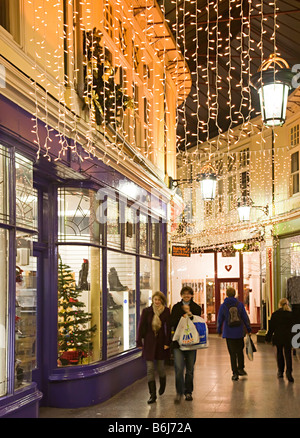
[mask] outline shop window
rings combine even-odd
[[[216,322],[216,318],[215,297],[215,284],[214,279],[207,278],[205,281],[206,281],[205,287],[206,293],[206,319],[208,323]]]
[[[133,62],[135,71],[138,72],[141,59],[140,58],[140,51],[139,47],[134,44],[134,41],[133,43]]]
[[[260,257],[260,251],[254,252],[243,252],[243,295],[244,305],[248,315],[251,323],[255,324],[259,324],[261,317],[261,296],[260,292],[261,288],[261,280]]]
[[[204,200],[204,207],[205,217],[207,218],[211,216],[213,212],[213,201],[209,200]]]
[[[250,196],[250,175],[248,171],[246,171],[241,173],[240,174],[240,192],[242,197],[246,197],[246,198]]]
[[[216,322],[215,289],[215,282],[214,278],[215,274],[215,264],[214,253],[205,253],[201,254],[192,254],[191,257],[172,257],[172,274],[171,278],[172,282],[172,302],[173,304],[181,300],[180,293],[181,288],[186,285],[192,287],[194,291],[194,301],[201,306],[203,318],[210,323]]]
[[[122,53],[126,56],[128,52],[128,48],[127,50],[128,44],[128,31],[121,20],[119,20],[119,27],[118,29],[119,37],[118,41],[121,48]]]
[[[290,134],[291,146],[291,147],[298,146],[299,144],[299,124],[296,125],[291,128]]]
[[[9,211],[9,206],[8,185],[9,179],[8,175],[9,163],[9,155],[7,149],[0,145],[0,221],[5,223],[9,223],[10,218]]]
[[[300,282],[300,238],[299,234],[294,236],[288,237],[280,239],[280,261],[278,266],[280,266],[280,291],[281,295],[279,298],[283,297],[287,297],[289,301],[292,306],[298,303],[300,290],[299,288]]]
[[[227,171],[230,172],[235,171],[236,169],[236,156],[235,154],[233,155],[229,155],[227,158]]]
[[[224,202],[223,185],[223,179],[219,179],[221,180],[217,181],[217,193],[218,211],[220,213],[222,213],[224,209]]]
[[[16,225],[22,227],[32,229],[37,229],[37,191],[33,189],[33,169],[32,162],[19,154],[16,154],[15,162],[16,162],[15,168],[16,172]]]
[[[0,229],[0,251],[1,255],[0,274],[1,278],[0,289],[0,299],[1,303],[0,310],[0,397],[6,394],[7,390],[7,338],[8,340],[7,332],[8,326],[7,328],[8,320],[7,316],[8,308],[8,252],[9,246],[8,235],[8,231],[4,229]]]
[[[58,366],[67,366],[91,363],[102,359],[101,304],[101,249],[92,246],[60,245],[58,251],[59,255],[58,264]]]
[[[228,177],[228,211],[230,211],[234,209],[235,208],[236,196],[236,175],[233,175]]]
[[[120,205],[119,201],[111,198],[107,198],[107,245],[114,248],[120,248],[121,242],[120,209],[121,203]]]
[[[111,251],[108,251],[107,259],[108,275],[107,315],[107,357],[110,357],[135,347],[136,343],[136,270],[136,257]]]
[[[250,163],[250,155],[249,148],[247,148],[239,152],[240,163],[240,167],[248,167]]]
[[[104,22],[104,28],[112,39],[113,37],[114,26],[113,24],[114,20],[113,13],[113,9],[111,5],[107,0],[105,3]]]
[[[16,249],[17,247],[16,266],[16,303],[15,326],[15,388],[19,388],[27,384],[31,383],[32,377],[32,371],[37,367],[36,356],[36,343],[37,307],[37,264],[36,257],[33,256],[33,247],[32,236],[21,232],[17,232]]]
[[[293,195],[297,193],[299,193],[300,189],[299,176],[299,150],[291,155],[291,194]]]
[[[139,249],[140,254],[147,255],[148,253],[148,243],[149,245],[148,236],[149,232],[148,227],[148,216],[145,215],[141,213],[139,219],[140,232]]]
[[[16,42],[20,43],[20,0],[0,0],[0,25],[10,33]]]
[[[102,242],[102,229],[101,218],[98,218],[100,203],[96,198],[96,194],[94,191],[87,189],[65,188],[60,188],[58,191],[58,240],[61,242],[89,242],[98,244]]]
[[[153,260],[144,258],[140,258],[140,313],[142,313],[143,309],[148,306],[152,305],[152,296],[155,292],[160,290],[160,262]]]
[[[152,229],[152,256],[155,257],[160,257],[160,252],[161,232],[161,223],[157,221],[154,219],[152,219],[151,227]]]
[[[136,209],[133,208],[129,206],[126,206],[125,211],[125,249],[131,251],[136,251],[136,228],[137,214]]]

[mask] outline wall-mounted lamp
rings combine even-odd
[[[250,220],[250,212],[251,208],[255,208],[260,210],[264,212],[265,216],[269,214],[269,205],[263,206],[256,206],[250,197],[243,197],[238,200],[237,204],[237,208],[239,216],[240,221],[241,221],[245,222]]]
[[[239,243],[235,243],[233,244],[233,248],[236,250],[242,250],[244,248],[245,244],[246,243],[242,243],[243,242]]]
[[[201,169],[199,174],[196,175],[195,180],[196,182],[200,182],[200,186],[203,200],[214,200],[216,192],[217,173],[214,167],[209,162]],[[178,187],[181,184],[187,183],[191,184],[194,180],[193,178],[185,179],[181,179],[173,180],[170,176],[169,181],[169,187],[170,189]]]
[[[251,81],[253,86],[258,92],[259,95],[262,118],[265,125],[272,127],[284,124],[286,116],[286,110],[289,91],[292,87],[292,82],[293,74],[289,68],[289,64],[283,59],[279,57],[275,54],[271,54],[269,58],[262,63],[256,74],[254,74]]]

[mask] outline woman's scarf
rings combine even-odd
[[[162,325],[160,318],[160,316],[164,310],[165,308],[162,304],[158,309],[156,306],[152,305],[152,307],[154,314],[152,321],[152,329],[154,332],[156,337]]]

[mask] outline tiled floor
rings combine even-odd
[[[231,372],[229,358],[225,341],[216,335],[211,335],[209,349],[198,351],[195,369],[193,401],[189,402],[184,400],[178,406],[173,403],[175,391],[173,366],[167,366],[167,386],[165,394],[159,397],[156,403],[151,405],[147,404],[148,397],[147,382],[145,378],[136,382],[105,402],[91,407],[75,409],[40,408],[40,418],[163,418],[300,418],[300,353],[299,348],[293,358],[294,375],[295,383],[289,383],[286,378],[280,379],[276,377],[277,372],[274,347],[268,344],[258,343],[253,362],[245,356],[247,376],[241,378],[236,382],[231,381]],[[253,339],[256,344],[256,338],[254,334]]]

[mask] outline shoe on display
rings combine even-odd
[[[80,290],[89,290],[89,285],[87,280],[89,267],[89,263],[87,259],[83,259],[83,261],[81,269],[79,272],[79,279],[77,289]]]
[[[124,291],[128,289],[127,286],[123,286],[120,281],[119,278],[116,268],[112,267],[108,275],[109,289],[112,291]]]
[[[107,304],[109,309],[119,309],[123,306],[122,305],[118,305],[114,300],[111,294],[109,293],[108,292],[107,300]]]

